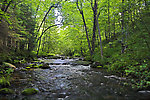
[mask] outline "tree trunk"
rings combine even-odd
[[[110,29],[110,1],[108,0],[108,30],[109,40],[111,38]]]
[[[95,40],[96,36],[96,27],[97,29],[96,21],[97,17],[96,19],[97,15],[97,0],[94,0],[94,7],[93,5],[93,1],[91,0],[91,5],[93,12],[93,30],[92,43],[91,42],[92,46],[92,55],[93,55],[95,48],[95,44],[96,38]]]
[[[149,10],[149,3],[148,5],[149,1],[145,0],[144,1],[145,5],[145,8],[148,12]]]
[[[116,33],[115,32],[116,28],[115,23],[116,25],[115,20],[115,14],[114,17],[114,31],[113,35],[115,36]]]
[[[36,49],[38,49],[37,52],[37,56],[38,56],[41,44],[42,35],[43,35],[45,28],[44,30],[45,25],[45,21],[44,23],[42,31],[42,34],[39,40],[38,48]]]
[[[88,43],[88,47],[90,52],[91,58],[92,56],[92,51],[89,38],[86,24],[83,12],[82,8],[81,10],[78,4],[78,0],[77,0],[76,4],[78,9],[79,9],[81,16],[82,14],[82,18],[84,25],[84,27],[86,32],[86,36]]]
[[[121,19],[121,24],[122,36],[122,46],[121,44],[122,48],[121,53],[124,53],[125,48],[124,39],[124,6],[122,6]],[[122,5],[124,5],[124,0],[122,0]]]
[[[103,61],[103,52],[102,43],[101,36],[101,32],[99,26],[98,17],[99,19],[100,11],[97,16],[97,25],[99,36],[100,42],[101,54],[101,58]]]
[[[105,34],[106,42],[108,39],[106,27],[105,25]]]

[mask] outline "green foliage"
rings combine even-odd
[[[140,89],[149,87],[150,83],[149,85],[150,74],[148,70],[149,70],[149,66],[147,64],[143,64],[141,65],[139,64],[135,66],[129,66],[128,69],[125,70],[126,74],[125,72],[126,76],[131,76],[135,78],[132,80],[133,84],[134,89],[135,88],[139,88]]]
[[[6,66],[8,65],[2,64],[4,65],[0,65],[0,73],[2,74],[9,75],[13,74],[11,73],[14,72],[14,69],[10,67]]]
[[[104,66],[97,66],[97,68],[102,68]]]
[[[0,84],[3,88],[4,87],[10,86],[10,77],[8,76],[6,77],[1,77],[0,80]]]
[[[37,65],[39,64],[34,63],[36,64],[31,64],[26,67],[26,69],[34,68],[38,68],[42,66],[43,66],[43,64]]]
[[[37,90],[33,88],[28,88],[22,91],[23,96],[24,95],[32,95],[38,93],[38,90]]]
[[[118,40],[114,40],[113,43],[113,48],[110,48],[108,44],[105,45],[104,49],[105,55],[107,58],[107,65],[104,66],[110,71],[117,72],[115,73],[120,73],[121,77],[122,75],[124,76],[132,78],[132,84],[133,88],[140,88],[138,89],[148,88],[150,84],[149,83],[150,76],[150,72],[148,71],[150,67],[149,60],[148,61],[149,57],[148,55],[150,55],[149,50],[147,46],[148,45],[143,42],[147,41],[149,43],[150,41],[148,39],[144,39],[142,38],[142,34],[139,32],[135,33],[137,34],[131,34],[129,39],[128,42],[128,49],[127,47],[124,53],[121,53],[121,49],[118,43],[116,41]],[[109,53],[106,53],[107,52]]]
[[[11,89],[7,88],[3,88],[1,89],[0,90],[0,94],[13,94],[15,92]]]

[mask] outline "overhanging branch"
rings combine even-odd
[[[44,34],[47,30],[55,26],[59,25],[61,24],[57,24],[50,26],[45,29],[40,36],[40,38],[39,36],[36,42],[36,44],[39,40]]]

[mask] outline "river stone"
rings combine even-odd
[[[26,69],[30,69],[32,67],[26,67]]]
[[[32,95],[38,93],[38,90],[37,90],[33,88],[28,88],[22,91],[23,96],[24,95]]]
[[[40,68],[45,69],[51,68],[50,67],[48,63],[44,63],[46,64],[43,64],[43,66],[40,66]]]
[[[97,68],[97,66],[101,66],[102,65],[98,62],[93,62],[91,65],[92,68]]]
[[[145,90],[141,91],[137,91],[140,93],[144,94],[148,93],[149,95],[150,91],[147,90],[143,91]]]
[[[0,90],[0,94],[13,94],[15,92],[11,89],[7,88],[3,88],[1,89]]]

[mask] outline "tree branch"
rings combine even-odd
[[[50,26],[43,31],[42,32],[42,33],[38,38],[36,42],[37,43],[42,36],[43,36],[46,31],[52,27],[59,25],[61,24],[56,24],[51,26]]]
[[[47,16],[50,11],[54,6],[54,3],[53,5],[49,7],[49,9],[45,15],[37,31],[38,33],[45,20]]]
[[[55,5],[54,3],[53,5],[49,7],[49,9],[45,15],[37,31],[38,33],[40,29],[43,24],[43,23],[45,20],[47,16],[53,7],[55,7],[55,9],[62,0],[60,1]]]

